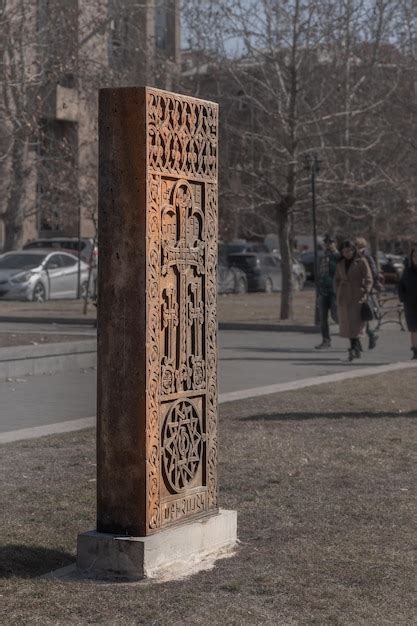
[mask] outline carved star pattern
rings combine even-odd
[[[164,446],[165,456],[165,467],[168,479],[172,487],[177,491],[183,489],[191,482],[195,475],[200,461],[202,436],[201,433],[200,421],[195,408],[192,404],[185,402],[181,402],[172,409],[168,417],[165,428]]]

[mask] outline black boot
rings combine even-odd
[[[353,361],[356,357],[355,345],[355,341],[354,339],[350,339],[350,347],[348,351],[348,358],[349,362]]]
[[[359,358],[361,357],[362,349],[361,343],[359,338],[354,338],[353,341],[354,342],[353,347],[355,358]]]
[[[412,360],[417,360],[417,348],[413,347],[411,349],[413,352]]]
[[[376,343],[378,339],[378,335],[375,332],[371,331],[369,333],[369,343],[368,347],[370,351],[376,347]]]
[[[319,345],[315,346],[315,349],[326,349],[331,347],[331,340],[328,338],[323,338],[321,343]]]

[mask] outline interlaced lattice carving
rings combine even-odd
[[[147,392],[148,398],[147,415],[147,459],[148,505],[147,509],[148,519],[148,527],[154,529],[160,527],[160,470],[159,466],[160,454],[159,419],[159,382],[160,368],[159,343],[159,291],[160,269],[160,218],[159,195],[160,189],[159,182],[155,177],[149,176],[148,185],[147,241],[148,245],[147,286],[148,290],[147,323],[147,353],[148,357],[147,366]]]
[[[217,508],[217,325],[216,320],[217,264],[217,106],[212,103],[147,89],[148,183],[148,317],[148,405],[151,417],[148,423],[148,466],[149,529],[154,529],[193,514]]]
[[[189,98],[179,98],[174,94],[156,91],[148,91],[148,150],[149,166],[152,170],[171,174],[182,177],[206,180],[216,179],[217,173],[217,106],[209,102],[200,101]]]

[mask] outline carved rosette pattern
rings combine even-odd
[[[148,528],[153,531],[166,523],[179,520],[181,516],[217,508],[217,209],[217,106],[211,103],[147,88],[148,237],[147,242],[148,269],[147,278],[147,353],[148,357],[147,414],[147,466]],[[161,496],[161,489],[169,490],[169,506],[165,495]],[[193,495],[187,496],[189,486],[194,487]],[[174,497],[180,497],[176,504],[172,504]]]

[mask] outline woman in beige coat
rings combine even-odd
[[[361,306],[367,299],[373,284],[372,274],[366,259],[359,256],[353,243],[349,241],[344,241],[340,249],[342,257],[336,266],[335,281],[336,300],[337,304],[340,336],[350,339],[349,357],[350,361],[361,356],[362,349],[359,337],[362,333],[366,323],[361,318]]]

